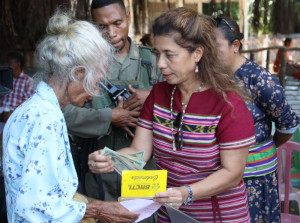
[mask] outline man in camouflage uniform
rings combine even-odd
[[[93,0],[91,7],[92,16],[94,21],[98,24],[99,28],[115,49],[115,54],[107,75],[111,82],[119,87],[128,87],[132,94],[126,101],[119,99],[119,104],[115,107],[113,103],[105,92],[101,89],[100,96],[94,97],[83,109],[69,105],[63,110],[66,120],[69,132],[80,147],[83,154],[83,162],[87,162],[87,153],[83,151],[87,149],[89,154],[92,150],[101,149],[106,146],[113,150],[117,150],[129,146],[132,140],[133,134],[133,130],[136,125],[138,116],[145,100],[147,97],[153,84],[161,80],[161,76],[159,71],[156,67],[156,61],[154,55],[151,54],[151,49],[147,47],[137,47],[128,36],[130,20],[130,14],[126,10],[122,0]],[[116,200],[120,195],[120,183],[121,179],[115,171],[114,173],[102,174],[102,179],[105,192],[105,200]],[[92,174],[89,171],[84,177],[86,193],[90,196],[97,198],[102,198],[99,194],[99,189]],[[144,169],[154,169],[156,168],[154,159],[150,159]],[[96,139],[94,142],[91,138]]]

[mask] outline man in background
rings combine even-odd
[[[295,62],[291,56],[290,57],[289,51],[285,51],[286,62],[286,66],[285,75],[289,76],[293,76],[297,78],[300,78],[300,65],[296,62]],[[281,66],[282,66],[282,49],[278,49],[276,56],[276,58],[273,65],[273,69],[276,74],[278,74]],[[292,39],[290,38],[286,38],[283,43],[284,43],[284,47],[289,48],[293,47],[292,46]]]
[[[24,66],[24,58],[20,53],[16,52],[12,52],[7,55],[7,66],[11,67],[13,70],[13,90],[9,94],[3,95],[0,96],[0,110],[2,114],[1,116],[1,120],[2,122],[6,122],[9,117],[14,110],[23,102],[27,99],[34,93],[34,89],[31,85],[31,83],[32,79],[27,75],[23,72]]]

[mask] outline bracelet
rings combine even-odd
[[[193,196],[193,192],[190,185],[185,185],[186,188],[187,186],[188,192],[188,197],[186,201],[185,200],[184,205],[189,205],[193,202],[194,198]]]

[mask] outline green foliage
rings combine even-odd
[[[221,2],[221,3],[215,3],[214,11],[212,13],[210,3],[203,3],[203,14],[212,16],[216,17],[223,16],[228,16],[227,10],[228,11],[228,5]],[[237,1],[233,1],[235,2],[230,2],[230,17],[236,21],[240,20],[239,19],[239,2]],[[224,10],[221,9],[224,8]],[[223,8],[222,5],[222,4],[223,4]]]
[[[249,23],[249,33],[253,35],[270,34],[280,33],[284,34],[295,33],[300,33],[300,0],[249,0],[249,9],[248,13]]]
[[[248,16],[249,26],[248,28],[250,35],[274,34],[277,33],[287,34],[294,33],[300,33],[300,0],[249,0],[249,5]],[[227,0],[220,0],[222,1],[217,3],[213,0],[209,3],[203,3],[203,12],[204,14],[216,17],[217,16],[228,16],[232,18],[237,21],[239,20],[239,1]],[[230,12],[228,12],[228,3],[230,3]]]
[[[249,0],[249,4],[248,17],[249,25],[248,29],[250,34],[255,35],[269,34],[273,33],[271,21],[271,15],[273,12],[273,5],[276,0],[263,0],[259,1],[255,0]],[[258,5],[254,4],[256,3],[260,3]]]

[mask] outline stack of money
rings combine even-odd
[[[144,151],[142,151],[132,154],[122,154],[105,147],[102,151],[101,155],[108,156],[114,164],[114,168],[121,176],[123,170],[142,170],[146,163],[144,161]]]

